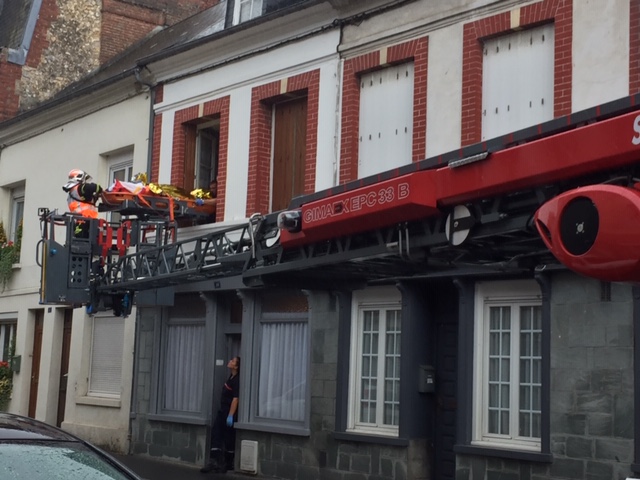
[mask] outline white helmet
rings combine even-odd
[[[70,190],[75,185],[91,180],[92,177],[84,171],[80,169],[74,169],[69,172],[68,177],[68,182],[63,186],[63,190],[66,191]]]

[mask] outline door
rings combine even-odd
[[[72,319],[73,313],[73,309],[64,309],[64,319],[62,345],[60,374],[58,400],[57,420],[56,424],[59,428],[64,419],[65,411],[66,397],[68,381],[69,361],[71,337]]]
[[[274,108],[274,140],[272,186],[272,211],[282,210],[287,208],[292,198],[304,193],[306,142],[307,116],[307,98],[303,97],[293,100],[276,104]]]
[[[436,382],[437,386],[435,431],[434,460],[435,478],[443,480],[455,480],[455,454],[453,450],[456,437],[456,415],[457,403],[456,398],[457,380],[457,335],[458,331],[457,324],[453,322],[437,324],[437,337],[436,350],[438,370]]]
[[[33,347],[30,389],[29,397],[28,416],[35,419],[39,380],[39,372],[41,356],[43,330],[44,314],[44,310],[35,310],[35,324],[33,342]]]

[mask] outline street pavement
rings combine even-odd
[[[220,480],[224,479],[229,480],[260,480],[265,478],[230,471],[226,473],[200,473],[200,467],[177,463],[168,461],[164,461],[147,456],[139,455],[124,455],[111,453],[111,455],[138,475],[147,480]]]

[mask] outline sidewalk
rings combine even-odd
[[[146,456],[138,455],[124,455],[111,453],[111,455],[138,475],[146,480],[221,480],[225,479],[230,480],[263,480],[263,477],[231,471],[226,473],[200,473],[200,467],[170,462]]]

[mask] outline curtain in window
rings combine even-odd
[[[306,393],[306,383],[308,364],[308,328],[307,323],[299,322],[262,323],[262,338],[260,356],[260,364],[258,397],[258,416],[276,419],[299,421],[304,421]]]
[[[170,324],[167,328],[167,345],[164,368],[165,385],[162,394],[164,398],[163,408],[167,410],[189,412],[200,412],[202,408],[202,398],[204,378],[204,370],[205,324]]]

